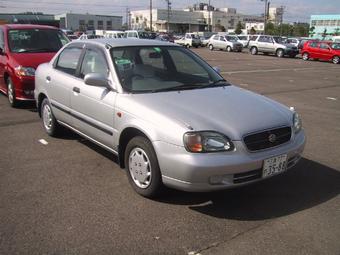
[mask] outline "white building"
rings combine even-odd
[[[100,15],[85,14],[65,13],[66,14],[55,15],[55,19],[60,21],[60,29],[67,29],[75,31],[100,30],[118,30],[122,29],[122,16],[118,16]]]
[[[263,18],[258,16],[238,14],[235,8],[224,8],[216,9],[212,7],[203,6],[199,8],[195,8],[195,7],[183,10],[171,10],[169,13],[169,28],[170,32],[177,32],[181,33],[188,32],[209,31],[209,30],[218,32],[221,31],[225,31],[229,29],[235,29],[239,21],[244,24],[245,22],[254,21],[252,22],[263,21]],[[131,25],[131,29],[150,29],[150,10],[140,10],[138,11],[132,11],[130,23]],[[168,27],[168,11],[164,9],[152,9],[152,31],[167,31]]]
[[[249,34],[253,27],[255,29],[256,33],[256,34],[260,34],[264,33],[264,22],[250,22],[252,23],[247,22],[246,24],[245,22],[245,27],[248,34]]]

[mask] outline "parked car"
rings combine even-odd
[[[93,39],[97,39],[104,38],[104,36],[92,34],[88,34],[84,33],[76,40],[84,40]]]
[[[214,35],[209,39],[208,46],[210,50],[218,49],[223,50],[227,50],[228,52],[235,51],[241,52],[243,47],[241,43],[239,42],[237,37],[233,35],[220,35],[216,34],[218,35]]]
[[[146,39],[150,39],[150,36],[148,32],[144,31],[130,30],[126,30],[125,33],[125,38],[129,38]]]
[[[329,42],[321,41],[308,41],[304,46],[301,52],[303,60],[316,59],[328,61],[332,61],[335,64],[339,64],[340,60],[340,43]]]
[[[250,38],[255,36],[253,35],[237,35],[238,41],[238,42],[242,43],[243,47],[243,48],[247,48],[249,43]]]
[[[45,131],[52,136],[57,135],[61,125],[67,127],[118,156],[120,166],[125,168],[130,183],[136,192],[144,196],[151,197],[159,194],[163,185],[186,191],[210,191],[224,189],[252,183],[284,172],[295,165],[299,160],[305,144],[305,137],[299,115],[293,110],[265,97],[237,87],[230,84],[201,58],[187,49],[171,43],[157,41],[125,39],[107,39],[72,42],[64,47],[50,62],[39,66],[36,73],[36,81],[35,98]]]
[[[78,38],[78,36],[73,34],[69,34],[68,36],[67,34],[68,39],[72,41],[73,40],[77,40]]]
[[[21,101],[34,100],[34,79],[35,71],[38,65],[45,62],[49,62],[58,50],[64,45],[70,41],[63,32],[55,27],[36,25],[31,25],[9,24],[9,25],[0,25],[0,91],[9,97],[8,98],[10,105],[14,107],[18,105]]]
[[[285,43],[294,45],[294,46],[298,47],[299,43],[300,43],[301,39],[297,38],[287,38],[285,41]]]
[[[204,36],[200,36],[201,46],[203,47],[207,47],[207,46],[209,42],[210,37]]]
[[[249,42],[249,46],[248,46],[251,54],[254,55],[258,54],[258,52],[261,52],[265,54],[274,54],[278,57],[282,57],[286,55],[287,55],[292,58],[294,58],[298,53],[299,55],[299,51],[297,47],[293,45],[285,43],[283,39],[281,37],[277,36],[263,35],[261,35],[256,38],[256,40],[250,40]]]
[[[170,35],[166,34],[160,34],[156,36],[155,40],[170,42],[174,42],[174,38]]]
[[[194,33],[186,33],[184,36],[179,39],[173,41],[177,44],[182,45],[188,48],[190,47],[194,47],[197,48],[201,43],[200,39],[198,35]]]

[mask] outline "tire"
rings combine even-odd
[[[190,45],[188,44],[184,47],[189,48],[190,48]]]
[[[51,106],[48,99],[46,97],[42,102],[40,111],[43,124],[45,130],[48,135],[54,137],[58,135],[60,131],[61,128],[59,124],[53,114]]]
[[[18,100],[16,98],[15,88],[13,83],[10,77],[7,80],[7,95],[9,103],[11,106],[12,107],[17,107],[19,104]]]
[[[306,52],[302,54],[302,59],[305,61],[309,60],[309,54]]]
[[[195,48],[198,48],[200,46],[196,45]]]
[[[251,47],[250,49],[250,53],[253,55],[257,55],[258,51],[259,50],[255,47]]]
[[[212,52],[214,48],[212,44],[210,44],[209,47],[209,48]]]
[[[230,46],[226,46],[228,47],[226,48],[227,52],[231,52],[232,50]]]
[[[282,58],[284,55],[284,51],[282,49],[278,49],[276,52],[276,56],[280,58]]]
[[[141,136],[137,136],[132,138],[127,145],[124,156],[125,160],[126,173],[130,184],[137,193],[145,197],[151,198],[156,196],[160,194],[163,188],[163,182],[162,184],[161,174],[156,154],[151,143],[147,138]]]
[[[339,64],[340,62],[340,57],[338,56],[333,56],[332,61],[334,64]]]

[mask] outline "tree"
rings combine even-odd
[[[237,23],[237,25],[235,31],[234,30],[235,34],[237,34],[238,35],[242,33],[242,30],[244,27],[240,21]]]
[[[322,39],[324,40],[326,38],[327,34],[327,29],[325,28],[322,34]]]
[[[315,35],[315,30],[314,32],[315,28],[313,25],[311,28],[310,26],[309,32],[309,36],[312,37]]]
[[[256,31],[253,26],[250,30],[250,33],[251,35],[256,34]]]
[[[218,32],[225,32],[226,30],[226,28],[222,25],[218,23],[215,25],[215,31]]]
[[[336,28],[334,32],[335,37],[336,36],[340,35],[340,28]]]

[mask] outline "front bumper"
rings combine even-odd
[[[277,147],[258,152],[248,152],[242,141],[234,141],[236,150],[232,152],[218,153],[207,153],[203,154],[187,152],[183,147],[174,145],[159,141],[153,142],[154,147],[158,158],[159,164],[162,174],[162,180],[165,185],[176,189],[195,192],[220,190],[248,184],[257,181],[263,180],[262,173],[263,163],[265,159],[283,154],[287,154],[288,162],[287,169],[292,167],[300,160],[305,144],[306,140],[303,129],[287,143]]]
[[[285,53],[285,55],[295,55],[299,54],[299,50],[297,49],[286,48],[284,51]]]
[[[35,86],[34,77],[17,77],[15,76],[11,78],[14,86],[16,99],[19,100],[30,100],[28,101],[34,100],[34,88]]]

